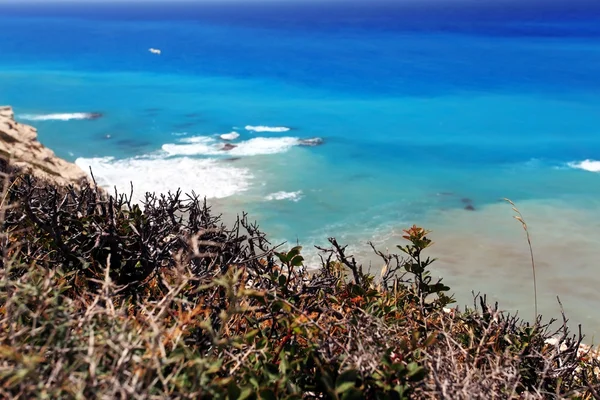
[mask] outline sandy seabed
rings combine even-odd
[[[432,230],[430,236],[435,243],[428,253],[438,259],[432,267],[436,275],[442,276],[444,280],[452,289],[459,305],[472,304],[472,291],[487,294],[489,301],[498,301],[501,309],[518,312],[523,318],[532,319],[534,314],[534,298],[531,262],[526,235],[520,223],[511,217],[515,214],[508,203],[500,202],[470,211],[457,209],[433,212],[421,225]],[[517,205],[527,222],[533,249],[536,268],[539,312],[547,319],[560,316],[559,295],[572,328],[581,323],[588,342],[600,333],[600,206],[595,204],[588,208],[578,208],[566,201],[556,200],[521,201]],[[387,242],[399,243],[401,239],[396,235]]]

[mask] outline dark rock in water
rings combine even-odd
[[[304,139],[300,139],[299,141],[299,145],[306,146],[311,146],[309,147],[318,146],[324,144],[324,140],[322,138],[316,137],[317,138]]]
[[[174,125],[174,128],[177,129],[186,129],[194,126],[197,124],[194,122],[184,122],[186,123],[182,123]]]
[[[475,211],[475,209],[473,205],[469,204],[470,205],[467,205],[463,208],[466,210],[471,211]]]
[[[223,151],[228,151],[233,149],[238,146],[228,143],[225,143],[221,149]]]
[[[143,112],[148,116],[154,116],[158,115],[161,110],[160,108],[148,108],[143,110]]]
[[[461,201],[463,204],[471,204],[472,202],[473,201],[469,198],[462,198]]]
[[[241,159],[241,157],[230,157],[232,158],[227,158],[223,160],[226,162],[233,162],[237,161]]]
[[[98,119],[104,116],[102,115],[104,114],[97,112],[91,112],[93,113],[89,113],[87,117],[88,120],[93,120]]]
[[[124,138],[126,139],[121,139],[116,142],[119,146],[123,148],[134,149],[139,149],[144,148],[149,146],[151,144],[147,141],[142,141],[134,139],[130,139]]]

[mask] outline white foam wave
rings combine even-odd
[[[294,146],[299,145],[299,139],[292,137],[268,138],[258,137],[229,146],[236,146],[229,149],[224,148],[224,144],[210,137],[202,136],[187,138],[179,141],[186,144],[164,144],[161,149],[171,156],[214,155],[249,156],[273,154],[281,153],[287,151]]]
[[[592,172],[600,172],[600,161],[590,160],[589,159],[579,162],[574,162],[567,164],[572,168],[581,169]]]
[[[302,191],[290,192],[281,191],[279,192],[271,193],[265,197],[265,200],[271,201],[276,200],[289,200],[295,202],[297,202],[301,200],[303,192]]]
[[[214,138],[206,136],[192,136],[194,137],[190,137],[179,139],[180,144],[181,143],[185,143],[194,144],[201,143],[208,144],[215,143],[215,142]]]
[[[91,167],[98,184],[110,190],[116,187],[120,193],[129,193],[131,181],[134,188],[134,199],[138,202],[143,199],[146,192],[164,193],[181,189],[184,193],[194,191],[201,196],[209,198],[221,198],[228,197],[248,189],[253,178],[248,169],[236,167],[213,160],[204,159],[200,160],[183,157],[174,158],[146,157],[133,158],[118,160],[111,157],[101,158],[78,158],[75,162],[79,167],[86,171]]]
[[[153,48],[149,48],[149,50],[148,51],[153,54],[159,55],[163,52],[159,49]]]
[[[247,156],[282,153],[287,151],[298,144],[298,138],[291,137],[271,138],[267,138],[257,137],[241,143],[227,153],[238,156]]]
[[[286,127],[280,127],[260,126],[253,126],[249,125],[245,127],[246,130],[256,132],[286,132],[290,130],[290,128]]]
[[[181,156],[204,155],[215,155],[219,153],[219,148],[213,143],[200,142],[194,143],[193,142],[189,144],[166,144],[162,145],[162,150],[170,156]]]
[[[54,120],[61,121],[80,120],[95,119],[100,117],[100,114],[96,113],[52,113],[50,114],[23,114],[18,116],[19,119],[33,121],[45,121]]]
[[[223,134],[221,134],[220,137],[223,140],[234,140],[238,138],[239,138],[240,134],[234,131],[229,133]]]

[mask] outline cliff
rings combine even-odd
[[[30,126],[16,122],[12,108],[8,106],[0,106],[0,158],[7,160],[14,167],[25,173],[29,173],[52,183],[64,186],[70,184],[78,187],[88,179],[86,173],[77,166],[56,156],[53,151],[42,145],[37,138],[37,130]]]

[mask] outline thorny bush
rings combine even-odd
[[[405,257],[376,251],[385,265],[380,277],[368,275],[346,249],[330,237],[331,248],[322,248],[322,266],[316,270],[306,270],[300,246],[286,250],[272,245],[245,213],[230,227],[224,226],[200,197],[179,192],[160,196],[147,194],[141,207],[131,202],[132,195],[110,195],[89,185],[79,189],[54,187],[29,176],[9,174],[3,186],[0,281],[0,396],[5,398],[266,399],[284,398],[379,399],[426,398],[536,398],[578,396],[583,399],[598,395],[594,361],[582,361],[577,352],[582,337],[571,337],[563,323],[560,347],[545,343],[552,335],[540,319],[531,324],[503,314],[482,299],[479,306],[463,312],[443,308],[453,301],[440,281],[432,282],[424,251],[431,245],[427,231],[415,226],[405,231],[408,245],[399,246]]]

